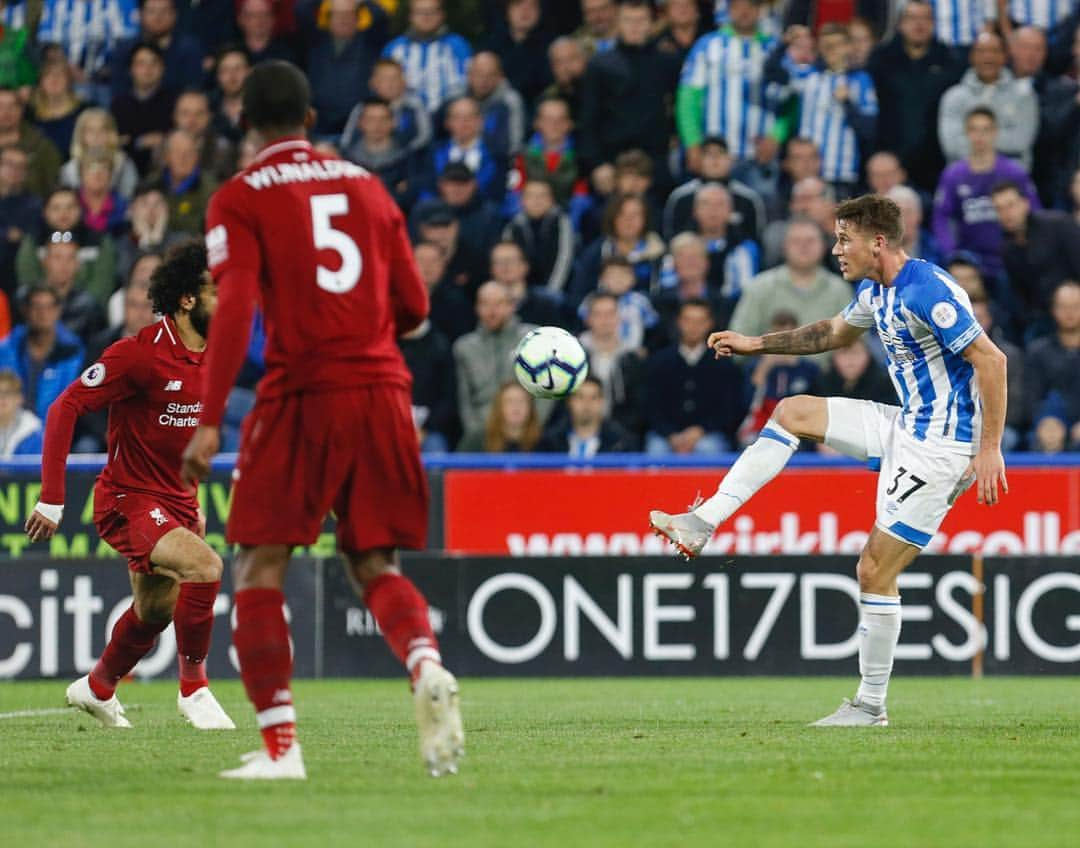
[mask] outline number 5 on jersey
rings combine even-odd
[[[333,250],[342,258],[339,270],[332,270],[321,265],[317,266],[316,283],[322,290],[337,294],[344,294],[355,287],[362,273],[363,265],[361,253],[355,241],[346,233],[333,227],[331,219],[348,213],[348,199],[346,194],[313,195],[310,200],[314,245],[317,250]]]

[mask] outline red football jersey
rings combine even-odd
[[[414,262],[403,215],[377,177],[355,164],[314,151],[305,139],[290,137],[264,148],[249,167],[228,181],[213,195],[208,209],[206,239],[210,269],[219,284],[219,296],[226,298],[230,273],[257,278],[266,331],[266,374],[258,388],[260,397],[269,398],[293,392],[348,388],[377,382],[410,385],[410,376],[395,338],[420,323],[428,313],[427,293]],[[216,364],[228,351],[215,349],[208,373],[205,423],[215,424],[228,389]],[[216,326],[211,338],[229,347],[232,335],[248,328]],[[221,324],[234,320],[231,313]]]
[[[114,343],[67,388],[51,406],[47,415],[42,462],[42,503],[63,504],[66,462],[78,416],[109,406],[108,459],[100,480],[118,491],[136,491],[195,502],[195,489],[182,483],[179,472],[182,454],[202,414],[202,375],[203,353],[189,350],[180,339],[171,318],[165,317],[140,331],[137,335]]]

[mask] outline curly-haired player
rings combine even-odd
[[[202,368],[210,319],[216,307],[216,288],[207,270],[205,246],[195,240],[172,248],[152,277],[150,297],[161,318],[135,335],[114,343],[69,386],[48,411],[44,442],[41,499],[26,523],[26,532],[34,543],[52,537],[63,515],[65,467],[77,418],[87,412],[109,407],[108,459],[94,489],[94,522],[100,536],[128,560],[134,601],[115,626],[106,649],[91,672],[67,687],[67,702],[91,714],[107,727],[131,727],[115,694],[117,684],[153,646],[158,634],[174,622],[180,671],[179,711],[198,729],[234,729],[234,725],[209,690],[205,668],[223,562],[202,538],[204,528],[194,487],[183,483],[178,472],[182,450],[197,426],[202,407]]]

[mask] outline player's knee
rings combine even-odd
[[[883,573],[880,563],[872,556],[868,550],[864,550],[857,564],[857,576],[861,592],[876,593],[881,589],[879,583]]]
[[[361,595],[364,587],[373,580],[385,574],[398,572],[398,565],[395,551],[391,549],[378,549],[359,553],[345,555],[348,566],[348,572],[354,588]]]
[[[250,548],[243,547],[232,562],[232,576],[235,590],[259,588],[282,588],[288,563],[290,549],[286,546],[267,546]]]
[[[196,564],[191,582],[215,582],[221,579],[223,571],[223,563],[221,557],[208,546]]]
[[[140,621],[149,624],[162,624],[171,621],[175,604],[175,598],[171,595],[151,595],[144,597],[136,597],[133,602],[136,614]]]
[[[814,402],[821,399],[806,395],[797,395],[781,399],[773,413],[772,418],[791,434],[800,435],[805,432],[812,419]]]

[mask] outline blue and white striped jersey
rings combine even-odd
[[[951,47],[968,46],[973,42],[987,20],[996,20],[996,0],[930,0],[934,10],[935,34],[938,40]]]
[[[465,88],[467,67],[472,54],[471,47],[465,39],[454,33],[447,33],[435,39],[420,41],[404,35],[391,40],[383,50],[382,56],[394,59],[403,65],[407,86],[422,99],[429,112],[434,112],[451,96]]]
[[[861,161],[857,136],[848,118],[845,105],[837,101],[834,94],[838,86],[847,86],[850,102],[856,111],[866,116],[877,116],[878,104],[872,79],[864,70],[841,73],[825,70],[806,75],[801,84],[799,136],[814,139],[820,152],[822,165],[821,176],[826,181],[855,183],[858,179]]]
[[[748,38],[740,37],[728,26],[698,38],[684,62],[680,84],[705,91],[703,135],[725,137],[731,155],[738,159],[752,157],[755,138],[769,134],[774,122],[775,98],[780,86],[767,84],[764,73],[765,63],[775,44],[775,39],[759,34]]]
[[[139,35],[139,15],[136,0],[45,0],[42,16],[37,33],[38,43],[55,43],[62,47],[70,63],[90,73],[100,70],[109,61],[113,49],[119,41]]]
[[[1034,26],[1049,31],[1076,10],[1079,0],[1010,0],[1008,7],[1009,18],[1017,24]]]
[[[748,283],[761,269],[761,251],[758,243],[751,239],[729,245],[726,240],[706,240],[706,251],[710,262],[707,282],[709,286],[719,285],[721,294],[733,301],[737,300]],[[662,262],[658,283],[660,290],[676,288],[679,284],[679,278],[675,268],[674,259],[671,254],[666,254]]]
[[[27,3],[21,0],[17,2],[6,4],[0,11],[0,20],[5,30],[17,30],[26,27],[27,21],[26,22]]]
[[[891,287],[866,279],[859,285],[854,299],[842,314],[845,321],[856,327],[876,329],[886,351],[889,372],[901,402],[901,427],[918,441],[933,440],[958,451],[973,453],[977,446],[981,428],[981,407],[973,367],[960,355],[983,331],[972,313],[969,297],[943,269],[919,259],[911,259],[904,265]]]
[[[760,271],[760,248],[755,241],[748,239],[728,249],[723,258],[723,283],[720,293],[734,301],[740,297],[744,286]],[[717,252],[723,252],[723,249],[716,250],[711,242],[706,245],[710,259]]]

